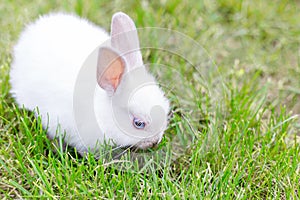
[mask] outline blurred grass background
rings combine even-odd
[[[299,147],[300,121],[296,114],[300,114],[300,2],[296,0],[255,1],[245,0],[199,0],[122,1],[92,0],[63,1],[53,0],[17,1],[0,0],[0,87],[1,91],[0,106],[0,197],[5,198],[31,198],[38,197],[55,198],[142,198],[189,198],[266,199],[300,199],[300,162]],[[78,158],[64,152],[53,154],[51,144],[40,124],[30,113],[15,107],[13,98],[9,95],[9,70],[12,57],[12,48],[25,25],[41,15],[52,11],[60,11],[76,13],[109,30],[111,17],[117,11],[123,11],[133,18],[138,27],[163,27],[179,31],[193,38],[205,48],[212,60],[216,63],[228,90],[222,113],[215,113],[215,119],[222,119],[218,123],[204,122],[190,118],[184,119],[180,113],[175,112],[167,134],[186,131],[185,127],[191,122],[192,131],[198,138],[187,148],[184,155],[159,171],[151,168],[146,174],[135,171],[119,171],[112,165],[107,165],[90,157],[86,159]],[[203,151],[203,145],[211,131],[216,133],[218,142]],[[195,98],[189,100],[198,106],[190,108],[201,114],[202,106]],[[184,75],[192,80],[193,76],[192,71]],[[173,108],[178,108],[175,101]],[[196,83],[194,90],[198,92]]]

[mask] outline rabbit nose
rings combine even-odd
[[[154,142],[152,147],[154,147],[154,148],[158,146],[159,142],[160,141],[156,141]]]

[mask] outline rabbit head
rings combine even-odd
[[[164,97],[164,93],[159,87],[154,78],[146,69],[143,63],[141,53],[139,49],[139,43],[137,31],[134,22],[125,13],[117,13],[112,17],[111,36],[111,42],[110,46],[99,48],[97,70],[97,82],[100,87],[105,90],[110,101],[114,126],[117,127],[117,132],[108,135],[117,145],[126,146],[134,146],[143,149],[153,146],[160,142],[167,125],[167,118],[169,110],[169,101]]]

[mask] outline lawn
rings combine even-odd
[[[65,1],[51,0],[17,1],[1,0],[0,5],[0,175],[0,199],[31,199],[36,198],[71,199],[115,199],[155,199],[160,198],[177,199],[300,199],[300,14],[300,2],[295,0],[256,1],[211,0],[135,1],[81,0]],[[130,152],[122,158],[112,160],[108,155],[112,152],[107,150],[97,160],[91,153],[86,157],[80,157],[70,146],[65,150],[48,139],[40,120],[30,112],[17,107],[10,93],[9,70],[13,58],[12,49],[25,25],[38,17],[51,11],[60,11],[76,13],[109,30],[111,17],[115,11],[123,11],[133,18],[138,28],[151,27],[160,27],[168,29],[153,29],[154,33],[140,29],[141,46],[153,45],[158,48],[144,48],[142,51],[145,63],[149,63],[149,69],[154,73],[171,102],[172,108],[169,126],[162,142],[157,149],[145,152]],[[163,42],[171,38],[173,42],[171,45]]]

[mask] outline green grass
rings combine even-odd
[[[158,198],[175,199],[300,199],[300,120],[297,115],[300,111],[300,5],[298,1],[289,0],[279,1],[240,1],[226,0],[212,1],[208,0],[194,1],[102,1],[93,0],[61,1],[15,1],[1,0],[0,5],[0,178],[0,199],[21,198],[28,199],[45,197],[54,199],[89,198],[154,199]],[[39,15],[54,10],[60,10],[77,13],[104,27],[109,30],[111,15],[116,11],[122,10],[130,15],[135,21],[138,27],[164,27],[176,30],[189,36],[203,46],[218,68],[216,72],[214,67],[209,70],[213,87],[213,95],[209,95],[211,88],[205,88],[201,83],[201,75],[183,59],[157,50],[143,50],[145,61],[169,66],[168,70],[162,71],[154,66],[150,69],[157,75],[161,83],[169,86],[173,89],[168,95],[172,102],[173,114],[161,148],[171,148],[170,158],[152,162],[148,159],[142,168],[133,163],[116,163],[104,158],[96,160],[92,155],[82,159],[73,149],[63,150],[48,139],[39,119],[34,118],[30,112],[17,108],[13,99],[9,93],[9,70],[12,59],[12,48],[25,24],[35,19]],[[189,47],[182,45],[184,52],[190,52]],[[194,63],[204,62],[200,56]]]

